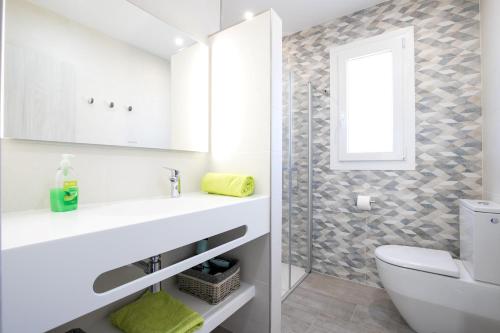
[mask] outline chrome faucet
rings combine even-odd
[[[171,173],[170,179],[171,187],[171,197],[173,198],[177,198],[181,196],[181,187],[180,172],[179,170],[167,167],[163,167],[166,169],[170,171]]]

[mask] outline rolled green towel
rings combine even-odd
[[[167,293],[163,291],[155,293],[148,291],[137,300],[123,307],[117,311],[111,314],[110,318],[113,325],[114,325],[126,333],[190,333],[195,331],[203,326],[204,320],[202,316],[171,296]]]
[[[253,177],[246,175],[219,173],[208,173],[202,178],[201,188],[203,192],[207,192],[212,194],[216,194],[239,197],[245,197],[253,194],[255,185]]]

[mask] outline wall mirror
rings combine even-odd
[[[208,151],[209,55],[208,47],[126,0],[6,0],[4,48],[5,52],[4,73],[3,137],[21,139],[196,151]]]

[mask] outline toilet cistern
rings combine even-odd
[[[171,172],[170,179],[169,178],[171,185],[171,197],[173,198],[177,198],[181,196],[181,187],[180,172],[179,170],[167,167],[164,167],[164,169],[168,170]]]

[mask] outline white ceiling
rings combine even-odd
[[[282,19],[283,23],[283,34],[287,35],[328,21],[378,4],[388,0],[222,0],[222,24],[223,28],[227,27],[242,21],[244,12],[249,11],[254,13],[258,13],[270,8],[273,8]]]
[[[208,35],[215,33],[219,30],[219,23],[220,5],[219,0],[126,0],[132,3],[162,20],[172,26],[191,35],[198,41],[206,41]]]
[[[127,42],[161,56],[167,57],[179,49],[173,43],[174,37],[182,37],[191,44],[189,36],[204,41],[207,36],[217,31],[219,23],[220,1],[222,2],[222,28],[228,27],[244,20],[243,15],[247,10],[256,14],[271,8],[275,10],[282,19],[284,35],[291,34],[377,4],[388,0],[181,0],[105,0],[28,0],[34,3],[47,8],[80,23],[97,29],[113,37]],[[145,12],[138,10],[136,6],[142,8]],[[169,26],[163,22],[168,22]]]
[[[175,28],[129,2],[122,0],[70,0],[29,0],[31,3],[49,10],[87,27],[94,29],[111,37],[135,46],[156,55],[169,60],[171,55],[179,51],[180,47],[175,44],[175,38],[182,38],[184,41],[183,47],[191,45],[195,42],[189,35]]]

